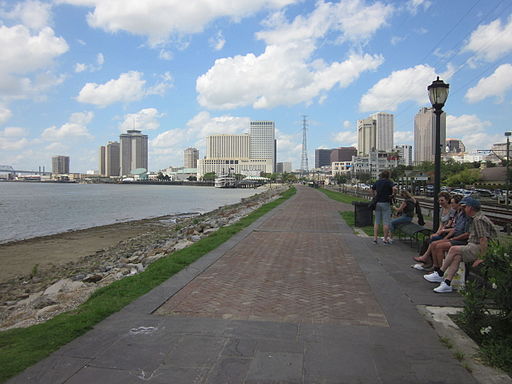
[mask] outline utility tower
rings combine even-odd
[[[301,167],[302,175],[306,175],[309,171],[308,167],[307,146],[307,124],[306,115],[303,115],[303,135],[302,148],[301,163]]]

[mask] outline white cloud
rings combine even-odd
[[[386,25],[387,19],[393,14],[393,6],[377,2],[367,6],[363,0],[347,0],[336,3],[327,3],[321,0],[316,3],[315,10],[307,17],[299,15],[292,22],[288,23],[285,18],[283,13],[279,12],[271,16],[265,24],[272,29],[256,33],[257,37],[263,40],[268,44],[276,45],[285,44],[324,37],[328,31],[334,31],[339,34],[338,41],[363,41],[368,39],[379,29]]]
[[[126,73],[121,74],[119,78],[108,81],[104,84],[88,83],[84,86],[77,97],[77,101],[84,103],[92,104],[100,107],[104,107],[117,102],[130,102],[140,100],[147,95],[157,94],[162,95],[170,85],[166,79],[167,75],[162,82],[158,83],[152,87],[146,88],[146,81],[142,79],[143,73],[135,71],[131,71]]]
[[[91,64],[77,63],[75,65],[75,69],[74,69],[76,73],[85,72],[83,71],[95,72],[101,70],[105,61],[104,56],[102,53],[98,53],[96,57],[96,62],[95,64]]]
[[[26,135],[27,133],[26,129],[19,127],[6,127],[5,129],[1,130],[0,131],[0,137],[11,138],[21,137]]]
[[[7,108],[0,105],[0,125],[3,124],[9,120],[12,116],[12,112]]]
[[[341,131],[335,134],[333,138],[335,142],[349,146],[356,145],[357,147],[357,133],[354,129],[349,131]]]
[[[486,78],[480,79],[477,85],[467,91],[465,97],[468,102],[473,103],[486,99],[486,98],[496,96],[499,103],[503,102],[506,92],[512,88],[512,64],[503,64],[498,67],[493,74]]]
[[[44,140],[51,141],[58,141],[71,139],[83,138],[92,139],[93,137],[89,132],[86,125],[89,124],[94,117],[94,113],[89,111],[90,112],[85,112],[73,113],[70,117],[69,121],[61,126],[60,128],[53,126],[44,130],[41,136]]]
[[[394,141],[395,143],[406,144],[412,144],[414,141],[414,136],[412,131],[395,131],[394,134]]]
[[[10,151],[18,151],[26,147],[29,143],[29,142],[26,138],[22,138],[18,140],[14,140],[0,136],[0,148],[1,150]]]
[[[198,102],[204,107],[216,109],[227,109],[250,105],[257,109],[266,108],[272,108],[281,105],[291,105],[303,102],[310,102],[335,86],[346,87],[359,77],[362,72],[375,69],[383,63],[383,58],[379,56],[353,54],[346,60],[328,65],[320,59],[310,63],[306,63],[313,50],[304,45],[289,44],[285,47],[281,46],[268,46],[263,54],[259,56],[252,54],[216,60],[214,66],[205,74],[199,77],[196,82],[196,89],[198,93]]]
[[[390,41],[392,45],[396,45],[401,42],[405,40],[407,38],[398,36],[393,36]]]
[[[217,34],[209,39],[209,44],[213,49],[217,51],[221,50],[224,46],[226,41],[225,40],[223,35],[221,31],[218,31]]]
[[[104,63],[105,62],[104,55],[102,53],[98,53],[96,59],[96,64],[101,67]]]
[[[27,27],[20,25],[9,27],[0,24],[0,45],[2,49],[2,58],[0,62],[0,99],[6,100],[24,98],[34,95],[40,95],[44,90],[61,82],[63,76],[56,76],[44,70],[52,65],[54,59],[68,50],[68,46],[64,39],[55,36],[53,30],[47,26],[36,34],[32,35]]]
[[[121,131],[125,131],[131,129],[144,130],[155,130],[160,128],[160,122],[157,120],[165,115],[160,113],[156,108],[147,108],[141,110],[137,113],[125,115],[124,120],[120,125]]]
[[[167,50],[163,49],[161,49],[159,53],[159,58],[163,60],[172,60],[173,56],[171,52]]]
[[[423,10],[427,10],[432,4],[430,1],[426,0],[409,0],[406,5],[407,10],[412,14],[414,15],[418,13],[419,8],[423,8]]]
[[[353,127],[353,123],[350,121],[346,120],[344,121],[343,122],[343,127],[347,129]]]
[[[463,53],[469,51],[474,53],[476,58],[491,62],[495,61],[512,52],[512,15],[510,15],[506,23],[502,23],[500,19],[497,19],[486,25],[480,25],[471,35],[469,41],[462,50]]]
[[[185,3],[180,0],[144,0],[144,2],[119,0],[60,0],[56,2],[81,6],[94,7],[93,11],[88,14],[87,19],[90,26],[110,32],[126,31],[133,34],[147,36],[151,45],[156,45],[167,41],[173,35],[189,34],[202,32],[209,23],[218,18],[227,17],[237,21],[244,17],[249,16],[263,9],[277,9],[293,3],[297,0],[240,0],[236,1],[226,0],[196,0]]]
[[[82,63],[77,63],[76,62],[74,71],[77,73],[79,73],[87,70],[87,65]]]
[[[3,16],[7,18],[17,20],[27,27],[35,30],[39,30],[47,26],[51,23],[51,4],[35,0],[28,0],[17,4],[9,11],[0,11],[0,16]]]
[[[361,99],[359,105],[359,110],[363,112],[389,110],[387,111],[395,111],[400,103],[411,100],[416,102],[421,105],[429,102],[427,90],[427,86],[436,78],[436,72],[434,68],[426,65],[418,65],[411,68],[392,72],[389,76],[378,81]],[[441,76],[445,79],[449,79],[449,72]]]
[[[503,135],[489,134],[493,124],[489,121],[482,121],[477,115],[465,115],[457,116],[447,115],[446,123],[447,131],[447,137],[457,138],[461,139],[465,146],[467,151],[482,150],[489,150],[495,142],[503,142]]]

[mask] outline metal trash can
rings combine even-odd
[[[354,210],[355,226],[358,227],[362,227],[369,226],[373,225],[373,210],[368,207],[369,202],[352,202],[355,208]]]

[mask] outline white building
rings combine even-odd
[[[271,121],[250,121],[250,150],[249,159],[271,159],[273,170],[275,170],[276,158],[275,122]]]
[[[199,159],[198,162],[197,177],[199,178],[208,173],[214,172],[216,175],[237,174],[241,174],[247,176],[260,176],[261,172],[268,173],[273,173],[272,160],[268,159],[240,159],[216,158],[214,159]]]
[[[435,147],[436,117],[433,108],[427,108],[423,107],[415,116],[414,129],[414,161],[416,165],[426,161],[434,162],[435,158]],[[440,139],[441,153],[445,153],[446,141],[446,114],[444,111],[440,117]]]
[[[399,163],[399,158],[390,153],[379,151],[371,151],[369,155],[363,156],[354,156],[352,159],[352,171],[354,176],[360,173],[370,173],[373,178],[378,178],[382,171],[397,167]]]
[[[368,155],[373,150],[389,152],[393,150],[394,118],[393,114],[378,112],[365,119],[358,120],[357,124],[358,136],[358,155]]]
[[[190,147],[190,148],[185,149],[184,154],[184,168],[197,168],[197,161],[199,157],[199,153],[198,149]]]
[[[337,175],[348,175],[352,170],[352,161],[341,161],[339,162],[332,162],[331,165],[331,173],[333,177]]]
[[[206,137],[206,159],[249,159],[250,149],[250,138],[248,134],[235,135],[225,134],[221,134],[217,135],[211,135]]]
[[[413,165],[413,149],[411,145],[401,144],[403,145],[399,145],[395,146],[395,151],[399,154],[400,160],[400,164],[408,166]]]
[[[130,175],[132,170],[142,168],[148,169],[148,136],[143,134],[138,130],[128,130],[127,133],[120,135],[120,175],[127,176],[125,175]]]

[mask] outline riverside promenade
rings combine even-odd
[[[373,244],[370,238],[358,237],[342,219],[338,211],[354,209],[351,205],[335,202],[317,190],[299,185],[297,194],[216,249],[147,294],[97,325],[91,331],[70,343],[13,379],[8,383],[177,383],[440,383],[477,383],[453,356],[417,309],[416,305],[461,305],[458,294],[434,294],[434,285],[424,281],[421,273],[411,268],[413,249],[406,244],[398,242],[390,246]]]

